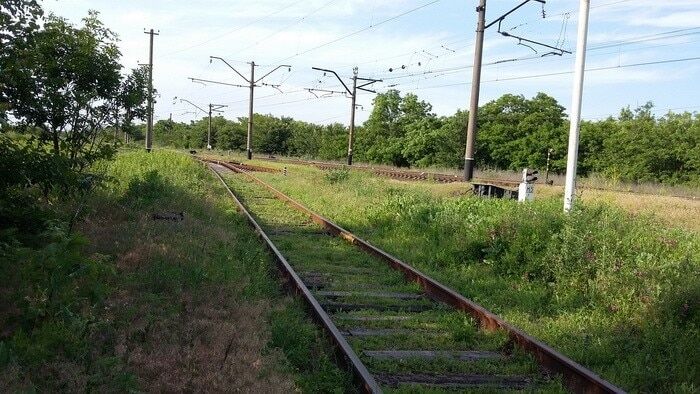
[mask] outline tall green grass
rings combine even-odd
[[[646,392],[693,392],[700,389],[699,346],[700,336],[700,239],[696,233],[666,228],[650,216],[631,215],[616,207],[603,204],[584,204],[568,216],[562,212],[559,199],[544,199],[525,204],[508,201],[480,199],[468,196],[437,196],[420,184],[409,185],[354,172],[346,180],[331,183],[320,171],[291,165],[287,177],[277,174],[257,174],[307,205],[479,302],[625,389]]]
[[[349,373],[335,365],[331,349],[318,328],[307,318],[302,306],[283,294],[271,259],[220,184],[205,167],[184,155],[165,151],[143,152],[134,151],[121,153],[114,161],[101,163],[95,170],[109,179],[88,201],[76,223],[77,233],[68,234],[66,222],[56,221],[32,248],[0,241],[0,387],[9,391],[103,391],[112,392],[168,390],[164,365],[180,366],[173,356],[191,347],[193,329],[213,348],[204,351],[219,352],[216,333],[204,329],[211,317],[253,311],[262,315],[245,317],[259,325],[256,332],[236,332],[262,339],[260,354],[238,355],[239,349],[230,349],[236,357],[255,357],[265,361],[254,379],[264,382],[271,376],[292,381],[301,391],[343,391],[350,387]],[[219,360],[203,360],[192,354],[186,369],[177,374],[178,379],[198,378],[194,373],[227,373]],[[152,212],[184,212],[184,222],[153,221]],[[61,208],[67,217],[75,212],[75,205],[66,201]],[[235,376],[218,378],[224,383]],[[129,354],[143,354],[149,357],[134,357]],[[217,368],[201,364],[209,362]]]

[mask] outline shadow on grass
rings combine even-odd
[[[75,284],[84,292],[92,292],[102,285],[104,293],[91,303],[94,308],[76,310],[73,314],[41,323],[43,330],[18,332],[10,341],[0,340],[0,386],[18,391],[224,391],[237,388],[258,392],[290,392],[298,388],[308,391],[317,386],[343,391],[349,387],[349,374],[334,365],[322,333],[308,320],[294,314],[305,314],[300,307],[282,294],[273,264],[261,244],[218,183],[207,171],[189,158],[182,160],[173,153],[126,153],[110,166],[116,179],[124,185],[100,190],[91,201],[77,229],[90,241],[79,252],[94,262],[99,261],[113,272],[98,282]],[[184,211],[183,221],[153,221],[150,214],[156,211]],[[298,365],[296,352],[307,343],[315,344],[308,359]],[[271,336],[271,318],[280,329]],[[69,339],[76,344],[71,347],[62,346]],[[79,330],[72,321],[85,322]],[[34,280],[28,280],[25,288],[32,288]]]

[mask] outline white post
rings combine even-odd
[[[570,125],[567,161],[567,167],[564,200],[564,211],[568,212],[572,209],[574,201],[577,163],[578,155],[579,138],[581,111],[583,88],[586,53],[590,0],[580,0],[575,70]]]

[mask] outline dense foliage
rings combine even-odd
[[[674,184],[700,184],[700,115],[688,113],[670,113],[658,118],[652,114],[653,105],[649,103],[637,109],[624,108],[618,116],[599,121],[584,121],[582,125],[579,164],[579,172],[584,175],[595,173],[615,180],[637,182],[653,181]],[[401,95],[398,91],[392,90],[376,96],[371,116],[357,131],[354,153],[358,161],[408,167],[459,167],[462,161],[468,112],[459,111],[452,116],[440,117],[433,113],[431,105],[412,94]],[[542,92],[530,99],[517,95],[507,94],[482,106],[479,115],[479,131],[477,137],[477,161],[482,168],[513,170],[518,171],[525,167],[544,169],[550,155],[550,169],[557,174],[565,172],[569,124],[563,107],[553,98]],[[347,129],[340,124],[322,126],[287,118],[256,114],[253,147],[259,153],[337,160],[345,157],[347,152]],[[156,140],[165,145],[183,148],[201,148],[206,145],[207,119],[188,124],[162,120],[155,125]],[[213,121],[213,147],[222,150],[243,150],[245,146],[247,117],[232,121],[216,116]]]
[[[53,15],[45,16],[36,0],[10,0],[0,2],[0,387],[23,387],[30,392],[42,387],[51,391],[63,391],[73,378],[91,381],[72,382],[70,387],[100,387],[91,384],[107,375],[120,375],[118,361],[110,356],[102,357],[90,347],[105,321],[96,317],[103,309],[107,286],[114,277],[113,268],[97,255],[88,257],[84,252],[86,241],[73,231],[73,226],[91,192],[102,178],[95,170],[94,163],[113,156],[115,150],[105,130],[125,116],[127,125],[143,116],[144,77],[137,71],[126,77],[122,75],[116,36],[99,21],[97,13],[91,12],[79,27]],[[75,369],[84,373],[76,377]]]

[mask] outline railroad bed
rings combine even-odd
[[[456,294],[402,262],[368,244],[275,190],[244,170],[231,164],[208,162],[209,167],[217,174],[275,257],[289,285],[306,300],[316,320],[322,325],[365,391],[432,392],[452,391],[481,392],[525,391],[530,392],[564,392],[568,388],[581,392],[617,392],[621,391],[577,364],[506,324],[486,310]],[[469,305],[456,308],[451,297]],[[553,360],[572,365],[554,365]],[[532,346],[542,346],[533,351]]]

